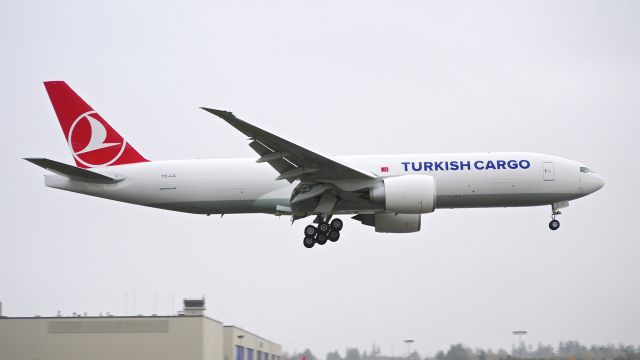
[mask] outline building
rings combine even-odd
[[[191,300],[185,299],[183,311],[171,316],[78,316],[32,317],[8,317],[0,315],[0,359],[19,360],[23,359],[54,360],[118,359],[155,360],[281,360],[282,349],[280,345],[235,326],[225,326],[220,322],[204,315],[204,299]]]
[[[236,326],[223,326],[224,360],[281,360],[281,356],[282,350],[280,345],[258,336]]]

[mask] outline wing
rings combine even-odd
[[[316,182],[330,182],[342,180],[371,180],[377,178],[374,174],[360,170],[331,158],[308,149],[277,136],[240,119],[230,112],[202,107],[202,109],[216,115],[247,136],[252,140],[249,146],[261,156],[256,162],[267,162],[281,175],[276,178],[278,180],[285,179],[292,182],[298,179]]]
[[[367,199],[368,189],[380,181],[376,175],[350,166],[328,156],[322,155],[257,127],[238,118],[230,112],[207,108],[201,108],[219,117],[250,138],[249,146],[260,155],[256,162],[267,162],[280,174],[275,180],[285,179],[290,182],[301,180],[292,193],[290,200],[292,221],[313,214],[320,216],[326,221],[328,215],[335,213],[350,213],[360,210],[370,211],[373,207]]]

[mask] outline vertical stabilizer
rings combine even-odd
[[[44,84],[58,119],[71,152],[78,167],[87,168],[108,166],[144,162],[148,161],[116,131],[90,106],[81,98],[63,81],[49,81]]]

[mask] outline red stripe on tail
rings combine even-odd
[[[109,166],[145,162],[149,161],[141,155],[90,106],[81,98],[63,81],[51,81],[44,84],[72,154],[78,167],[85,168]]]

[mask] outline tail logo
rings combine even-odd
[[[68,136],[68,144],[75,159],[82,164],[88,167],[108,166],[118,160],[123,153],[126,147],[126,141],[114,131],[108,132],[104,121],[96,111],[89,111],[79,116],[71,125]]]

